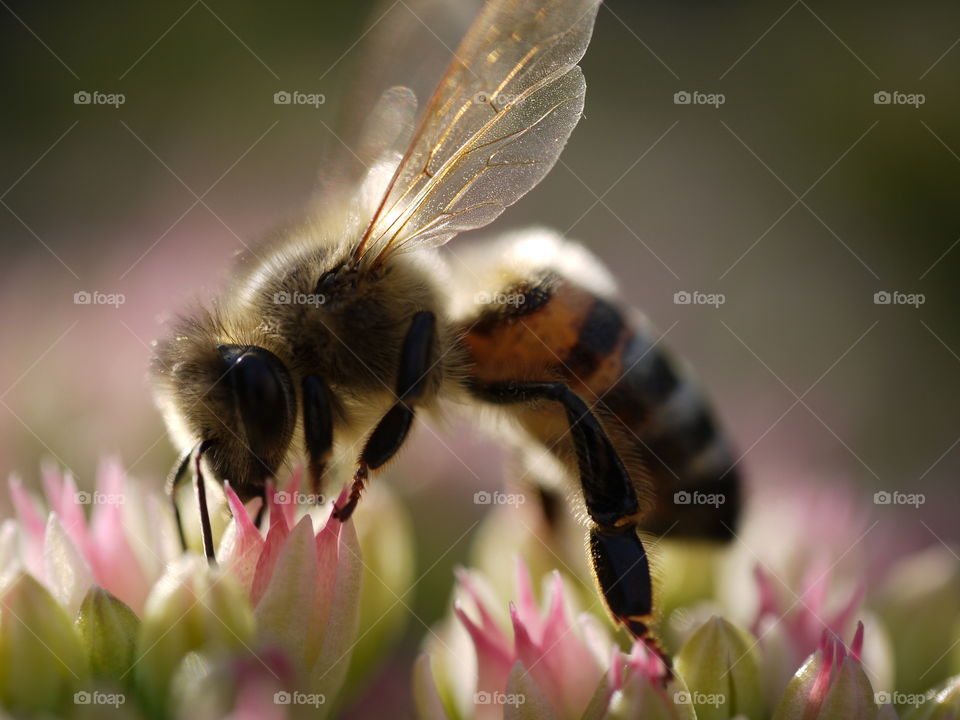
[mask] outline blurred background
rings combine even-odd
[[[588,84],[586,113],[553,173],[491,229],[545,223],[585,242],[615,271],[626,300],[647,312],[670,347],[696,370],[737,442],[751,484],[816,482],[851,486],[870,506],[876,490],[923,493],[927,501],[898,529],[906,544],[956,541],[960,454],[960,96],[960,7],[947,0],[917,4],[793,2],[667,3],[610,0],[601,9],[591,47],[582,63]],[[44,458],[70,468],[84,487],[103,453],[118,453],[133,474],[160,482],[175,458],[146,383],[145,363],[164,320],[191,299],[215,292],[234,254],[304,208],[338,142],[333,135],[359,59],[376,36],[411,22],[407,4],[191,0],[143,3],[1,1],[0,6],[0,98],[0,468],[35,484]],[[405,704],[408,665],[425,628],[445,610],[453,565],[464,560],[481,507],[472,502],[474,491],[499,487],[504,474],[497,445],[457,424],[419,434],[389,475],[414,517],[419,554],[407,637],[376,683],[378,699]],[[441,38],[457,35],[453,23],[424,15],[431,55],[444,56]],[[275,105],[278,91],[323,95],[316,105]],[[359,690],[354,712],[359,718],[370,699]],[[442,15],[470,15],[452,2]]]

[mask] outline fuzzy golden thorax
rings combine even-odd
[[[242,495],[255,495],[265,480],[302,447],[303,380],[310,375],[318,376],[327,384],[333,397],[336,445],[356,458],[358,444],[396,400],[394,388],[404,338],[414,312],[429,310],[437,316],[437,337],[433,347],[424,405],[431,404],[445,380],[452,377],[459,354],[446,314],[440,267],[430,252],[395,256],[375,270],[353,268],[337,249],[304,246],[303,251],[276,253],[262,259],[242,256],[232,284],[216,302],[178,318],[165,339],[156,344],[152,367],[156,400],[181,451],[207,440],[210,448],[206,456],[216,476],[233,481]],[[277,417],[251,416],[241,410],[231,372],[231,360],[248,347],[266,358],[279,400],[267,398],[262,405]]]

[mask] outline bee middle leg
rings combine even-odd
[[[497,403],[518,403],[545,400],[560,402],[566,414],[575,450],[583,495],[587,511],[593,524],[589,532],[589,550],[594,573],[606,605],[616,621],[626,626],[631,634],[650,648],[662,661],[669,673],[672,662],[652,633],[653,595],[651,573],[645,547],[637,532],[636,523],[640,508],[632,480],[610,440],[592,411],[564,382],[527,383],[497,382],[480,385],[474,388],[479,397]]]
[[[344,522],[350,517],[356,506],[367,481],[370,470],[378,469],[392,458],[401,447],[408,434],[414,418],[414,404],[424,395],[436,331],[436,318],[432,312],[422,311],[415,314],[403,342],[395,392],[397,400],[376,426],[368,438],[360,456],[348,500],[343,506],[334,509],[334,517]]]

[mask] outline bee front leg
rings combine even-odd
[[[302,386],[303,396],[303,418],[305,441],[308,459],[308,472],[313,494],[320,495],[323,489],[323,479],[331,454],[333,442],[333,398],[325,382],[319,376],[311,375],[304,378]]]
[[[206,486],[202,471],[202,455],[209,447],[209,442],[205,441],[197,445],[195,459],[195,484],[201,523],[201,530],[204,549],[208,561],[212,566],[216,564],[212,527],[206,497]]]
[[[183,453],[183,454],[169,474],[166,483],[166,491],[170,499],[177,530],[182,550],[186,552],[187,546],[183,523],[177,500],[177,492],[186,480],[191,458],[196,448],[192,448]]]
[[[209,447],[209,442],[200,442],[188,451],[184,453],[167,480],[167,492],[171,499],[175,521],[183,550],[187,550],[187,545],[180,512],[177,502],[177,492],[187,478],[191,460],[194,460],[194,478],[200,518],[203,544],[206,557],[211,564],[216,564],[212,528],[206,496],[206,488],[201,466],[202,455]]]
[[[672,662],[651,631],[653,608],[652,580],[646,550],[634,524],[640,509],[633,483],[617,452],[596,417],[582,400],[562,382],[526,383],[503,382],[475,386],[474,390],[481,398],[497,403],[510,403],[550,400],[561,403],[567,417],[576,455],[582,491],[587,511],[593,523],[589,535],[590,556],[595,576],[606,605],[613,617],[656,654],[664,664],[669,679]]]
[[[396,386],[397,401],[379,422],[367,440],[359,459],[349,498],[343,506],[334,509],[334,517],[343,521],[348,520],[359,500],[369,475],[369,471],[378,469],[391,459],[401,447],[408,434],[414,418],[414,405],[425,393],[436,330],[436,317],[431,311],[420,311],[415,314],[403,342]]]

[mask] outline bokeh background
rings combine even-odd
[[[492,229],[544,222],[586,243],[615,270],[627,301],[644,309],[665,335],[663,341],[695,368],[736,440],[751,483],[816,482],[851,486],[880,518],[889,508],[871,506],[877,490],[923,493],[927,501],[897,527],[905,545],[957,541],[960,455],[960,110],[960,8],[956,3],[680,2],[608,1],[600,12],[591,48],[582,63],[588,82],[587,111],[555,171]],[[0,0],[0,451],[0,468],[35,484],[42,459],[70,468],[85,486],[103,453],[119,453],[133,474],[160,481],[175,458],[145,383],[149,346],[172,311],[217,289],[233,254],[303,208],[339,144],[334,135],[344,101],[354,93],[356,64],[382,30],[411,23],[406,3],[210,0],[136,3]],[[413,514],[419,551],[408,634],[375,681],[376,697],[361,688],[353,712],[358,718],[377,702],[406,706],[409,662],[425,629],[446,607],[453,565],[465,557],[474,525],[486,509],[471,501],[476,490],[497,488],[505,477],[498,445],[456,424],[418,435],[389,476]],[[452,0],[442,11],[424,16],[423,50],[440,57],[456,27],[443,18],[470,13]],[[320,107],[275,105],[272,96],[282,90],[324,94]],[[123,305],[76,305],[73,296],[81,291],[123,294]],[[122,106],[75,104],[79,91],[124,94]],[[675,292],[722,293],[721,306],[676,304]],[[921,306],[875,304],[877,292],[920,294]],[[675,103],[676,92],[723,94],[720,106]],[[876,104],[878,91],[918,96],[914,105]],[[380,29],[364,35],[373,17]]]

